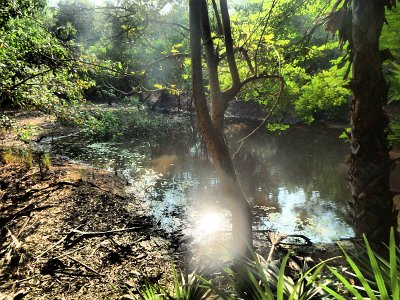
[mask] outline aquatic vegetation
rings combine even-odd
[[[154,135],[159,135],[175,128],[177,125],[169,116],[152,115],[143,110],[139,110],[135,108],[130,108],[123,107],[113,110],[102,110],[88,111],[86,114],[86,120],[83,124],[83,126],[90,135],[103,140],[120,140],[127,137],[148,137]]]

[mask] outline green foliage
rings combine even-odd
[[[389,80],[391,84],[391,92],[392,90],[391,96],[391,100],[400,101],[400,65],[396,63],[393,63],[392,66],[392,75],[389,79]]]
[[[49,170],[51,166],[51,155],[47,152],[43,154],[42,158],[42,162],[41,162],[45,170]]]
[[[27,168],[29,169],[33,167],[33,155],[32,148],[30,147],[20,147],[16,148],[14,147],[10,147],[5,150],[2,154],[2,161],[6,164],[16,164],[23,165]]]
[[[38,126],[32,125],[23,125],[25,126],[20,126],[16,127],[15,131],[17,134],[19,140],[25,142],[30,143],[35,135],[38,133],[40,128]]]
[[[269,123],[266,125],[266,129],[272,132],[277,131],[283,131],[288,129],[289,127],[289,125],[280,123]]]
[[[332,108],[341,106],[348,103],[351,94],[350,90],[345,87],[346,82],[343,78],[344,73],[342,69],[338,69],[335,67],[330,68],[332,69],[322,71],[312,77],[309,83],[301,87],[299,91],[299,98],[294,101],[295,109],[298,115],[309,123],[315,120],[313,115],[319,111],[323,111],[332,110]]]
[[[43,9],[46,4],[46,0],[2,0],[2,4],[0,7],[0,27],[3,27],[10,19],[15,18],[22,18],[34,15],[37,11]]]
[[[174,279],[172,284],[163,287],[159,284],[147,283],[145,288],[140,292],[141,298],[146,300],[155,299],[204,299],[208,297],[231,300],[236,299],[257,299],[261,300],[268,299],[331,299],[349,299],[349,294],[356,299],[400,299],[400,250],[396,245],[393,228],[390,233],[389,256],[388,260],[374,253],[365,237],[365,247],[357,251],[355,260],[342,249],[351,271],[347,271],[343,274],[334,267],[327,266],[327,262],[335,258],[323,261],[310,268],[305,267],[296,274],[287,275],[287,264],[291,254],[287,254],[280,263],[268,262],[260,256],[254,253],[252,260],[235,264],[235,269],[229,266],[225,268],[224,272],[226,280],[219,276],[208,279],[209,275],[192,273],[188,275],[181,275],[182,279],[180,281],[174,266],[172,273]],[[328,273],[322,272],[326,265]],[[352,282],[347,278],[353,277]],[[241,294],[245,289],[246,295]],[[359,255],[366,252],[366,256]]]
[[[162,134],[173,128],[173,124],[164,117],[155,115],[149,115],[146,111],[128,107],[123,107],[112,110],[92,110],[86,113],[85,121],[83,126],[89,134],[97,138],[108,140],[118,140],[127,137],[138,137],[142,136],[149,137]]]
[[[307,270],[300,270],[298,274],[294,277],[286,276],[287,265],[290,255],[289,253],[283,258],[280,264],[276,262],[268,262],[260,256],[254,253],[252,261],[248,261],[242,265],[238,271],[228,267],[225,271],[228,277],[229,286],[231,287],[228,294],[215,286],[208,281],[208,286],[223,299],[237,299],[240,297],[244,297],[248,299],[257,299],[261,300],[278,299],[311,299],[320,293],[321,289],[314,282],[319,276],[321,271],[324,266],[325,262],[322,262]],[[246,290],[246,295],[242,295],[242,290]]]
[[[385,16],[386,21],[381,34],[380,43],[380,48],[383,49],[389,50],[393,56],[391,60],[384,62],[383,67],[384,73],[387,80],[390,84],[390,88],[388,97],[390,101],[400,101],[400,55],[399,57],[400,49],[400,37],[399,33],[400,29],[400,20],[399,16],[400,10],[397,6],[397,8],[387,9]]]
[[[16,129],[17,127],[17,123],[13,119],[8,116],[4,114],[0,113],[0,131],[9,132],[10,132]]]
[[[147,282],[145,287],[140,293],[141,299],[146,300],[170,299],[181,300],[194,300],[209,299],[210,293],[211,295],[211,290],[205,286],[204,287],[203,281],[196,271],[189,274],[185,274],[181,273],[180,279],[179,276],[174,265],[172,263],[172,270],[173,282],[170,284],[168,284],[164,287],[158,284],[151,283],[150,281]]]
[[[11,7],[2,8],[12,10],[16,9],[14,4],[19,7],[15,17],[8,18],[0,25],[0,67],[2,71],[0,75],[0,106],[10,105],[30,109],[37,109],[57,115],[66,120],[73,120],[74,116],[72,107],[82,100],[82,91],[89,87],[90,83],[84,79],[85,69],[75,61],[74,43],[61,43],[49,30],[47,24],[51,18],[41,5],[23,5],[23,1],[17,1],[13,3],[8,3]]]
[[[351,258],[349,254],[342,249],[344,255],[351,269],[352,273],[347,273],[358,279],[359,284],[355,285],[333,268],[328,267],[331,272],[346,288],[348,292],[357,299],[365,299],[366,296],[369,299],[391,299],[398,300],[400,297],[400,250],[396,245],[393,227],[390,233],[389,254],[389,260],[385,259],[374,252],[364,235],[365,249],[361,249],[361,254],[356,255],[355,259]],[[319,285],[326,291],[336,299],[346,299],[335,291],[325,285]],[[365,251],[367,256],[365,257]]]
[[[40,128],[38,126],[34,125],[18,125],[16,121],[12,118],[7,115],[3,114],[0,114],[0,130],[1,130],[5,132],[11,132],[16,134],[19,141],[30,143],[34,137],[38,134]]]

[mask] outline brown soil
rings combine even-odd
[[[170,263],[180,257],[175,245],[154,230],[152,221],[139,201],[124,193],[125,183],[111,173],[53,158],[51,167],[41,175],[35,158],[33,167],[27,168],[22,163],[0,163],[0,299],[137,299],[137,290],[144,286],[145,279],[156,281],[170,276]],[[56,129],[60,131],[51,118],[42,115],[20,114],[19,124],[34,124],[40,127],[39,135],[48,134]],[[26,147],[16,139],[15,133],[3,133],[1,138],[3,151],[8,147]]]

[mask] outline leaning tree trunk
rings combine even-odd
[[[239,184],[231,156],[223,134],[223,114],[226,108],[222,104],[222,98],[218,78],[217,63],[211,39],[207,37],[212,35],[208,32],[208,14],[205,0],[190,0],[190,35],[192,66],[193,97],[200,130],[214,162],[224,194],[226,206],[230,209],[232,216],[232,230],[233,242],[238,254],[246,255],[248,252],[248,247],[252,245],[252,216],[250,206]],[[211,93],[212,109],[212,118],[208,108],[204,87],[202,63],[202,48],[201,37],[203,36],[208,68]]]
[[[353,198],[351,204],[355,233],[360,237],[364,232],[371,241],[378,244],[382,241],[387,241],[390,227],[396,222],[392,210],[392,197],[389,184],[390,167],[389,148],[387,140],[388,128],[388,119],[383,109],[387,100],[388,86],[382,73],[382,61],[379,50],[379,40],[384,20],[384,6],[383,1],[373,0],[352,0],[352,38],[351,45],[353,57],[353,78],[350,85],[353,92],[353,98],[351,104],[351,156],[349,174]]]

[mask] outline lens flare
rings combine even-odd
[[[223,216],[222,215],[215,212],[207,212],[202,214],[201,213],[199,221],[197,225],[197,230],[199,234],[204,235],[211,234],[221,230],[222,220]]]

